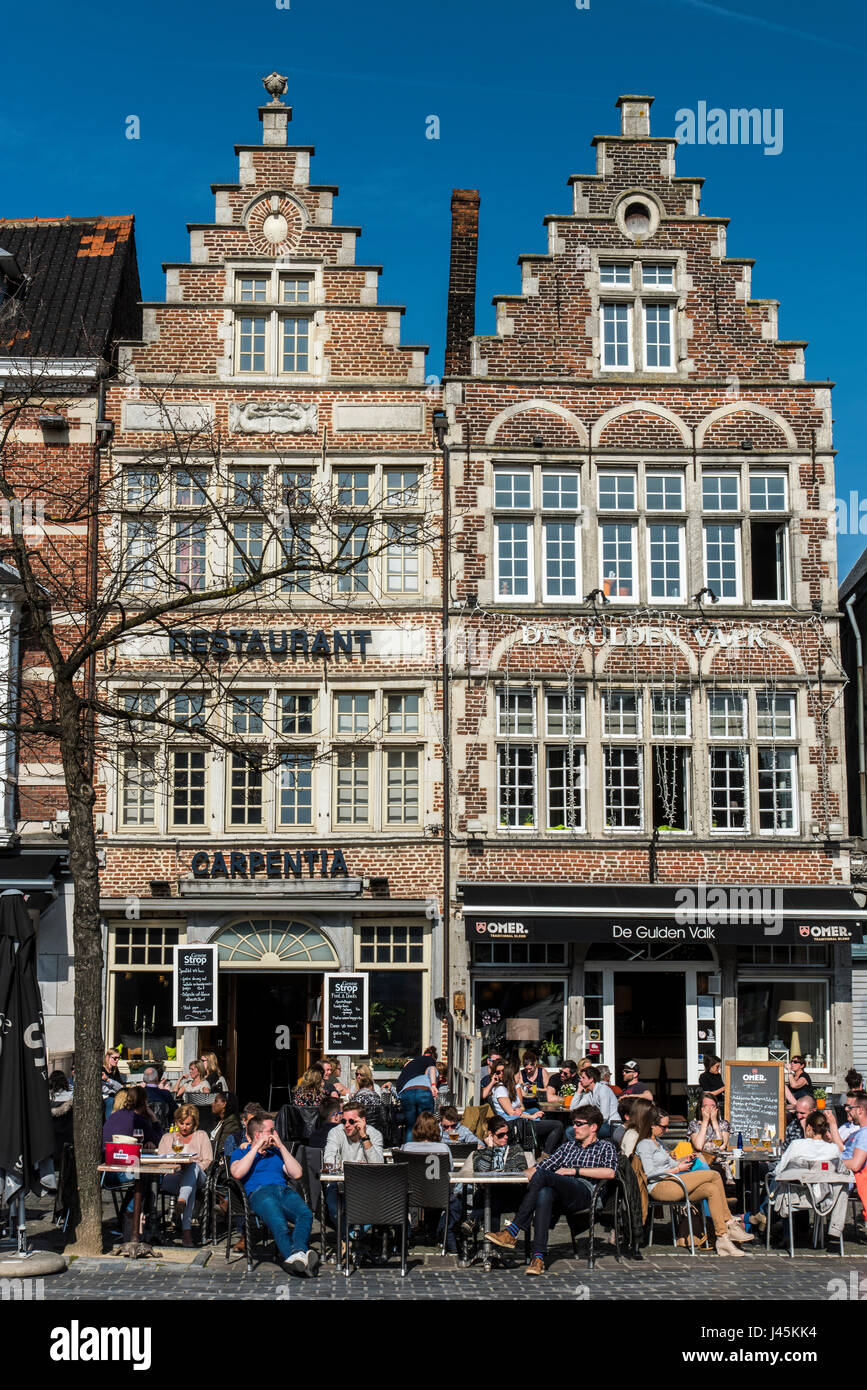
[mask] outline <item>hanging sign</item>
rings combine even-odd
[[[366,1055],[368,1048],[368,992],[369,978],[367,974],[349,974],[340,973],[325,975],[324,1037],[326,1053]]]
[[[212,1026],[217,1024],[217,946],[193,944],[174,947],[173,994],[173,1026]]]

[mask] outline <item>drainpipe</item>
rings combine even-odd
[[[860,832],[862,836],[867,835],[867,768],[865,764],[864,675],[863,656],[861,635],[853,610],[854,594],[847,599],[845,606],[855,638],[857,663],[857,713]]]

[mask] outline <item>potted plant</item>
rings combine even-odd
[[[826,1109],[827,1091],[825,1087],[816,1087],[814,1090],[814,1096],[816,1108],[820,1110]]]
[[[570,1109],[572,1099],[577,1089],[575,1085],[571,1083],[565,1083],[561,1088],[560,1093],[563,1104],[566,1109]]]
[[[540,1045],[540,1051],[542,1055],[546,1060],[546,1064],[556,1068],[560,1065],[561,1057],[560,1046],[553,1037],[542,1041]]]

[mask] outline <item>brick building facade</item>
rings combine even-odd
[[[144,304],[143,340],[123,349],[124,379],[108,392],[107,410],[115,425],[105,542],[106,565],[125,568],[127,592],[144,602],[165,583],[189,594],[190,609],[155,622],[152,637],[120,648],[103,677],[114,698],[174,720],[170,733],[128,726],[108,738],[102,776],[103,904],[107,925],[107,1034],[135,1052],[145,1020],[145,1053],[179,1046],[178,1065],[210,1046],[224,1058],[231,1083],[258,1095],[294,1079],[322,1049],[323,976],[337,968],[370,972],[371,1047],[382,1063],[418,1052],[434,1030],[431,1000],[439,991],[438,887],[441,880],[441,707],[435,680],[439,585],[431,538],[439,509],[423,349],[400,344],[401,307],[377,303],[378,267],[356,259],[357,228],[333,219],[336,188],[310,182],[311,147],[286,144],[291,110],[277,96],[261,109],[262,144],[237,146],[238,182],[214,185],[214,221],[190,226],[190,262],[166,265],[166,302]],[[171,1000],[172,946],[216,944],[219,962],[219,1024],[174,1032]],[[204,603],[196,598],[249,578],[253,588]],[[288,558],[295,567],[263,584],[256,577]],[[216,731],[216,745],[196,733],[203,726]]]
[[[529,1039],[615,1066],[635,1056],[662,1096],[676,1097],[699,1077],[703,1052],[764,1058],[790,1049],[794,1012],[814,1079],[840,1079],[850,1063],[850,940],[857,912],[848,890],[843,711],[833,528],[834,488],[829,384],[805,376],[804,344],[777,337],[777,303],[751,297],[751,261],[726,257],[726,219],[700,214],[701,179],[675,174],[675,139],[650,136],[650,97],[620,98],[621,133],[595,138],[596,173],[572,177],[572,211],[546,217],[547,251],[520,256],[521,292],[496,296],[496,335],[479,337],[466,330],[467,278],[474,278],[476,202],[456,193],[445,392],[455,543],[452,753],[458,892],[452,907],[453,992],[466,1007],[462,1023],[490,1040]]]

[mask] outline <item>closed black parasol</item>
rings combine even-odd
[[[53,1157],[54,1144],[47,1075],[47,1053],[41,1003],[36,972],[36,933],[19,892],[0,894],[0,1195],[6,1203],[19,1205],[23,1217],[23,1197],[29,1192],[40,1196],[56,1187]]]

